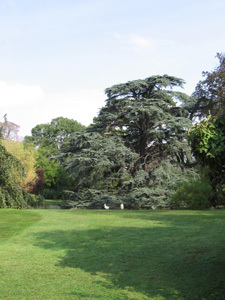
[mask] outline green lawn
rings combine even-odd
[[[201,211],[140,211],[68,210],[21,210],[1,209],[0,214],[0,299],[34,299],[49,300],[53,299],[128,300],[156,299],[160,300],[169,299],[188,299],[192,300],[213,299],[225,299],[225,210]]]

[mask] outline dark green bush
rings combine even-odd
[[[58,191],[53,189],[43,189],[42,194],[45,199],[53,199],[55,200],[60,199],[64,199],[63,193],[62,191]]]
[[[175,194],[171,197],[170,204],[171,208],[178,209],[206,209],[210,207],[211,205],[211,201],[213,197],[213,194],[211,185],[206,181],[200,180],[199,180],[191,182],[185,183],[178,185]]]
[[[219,206],[225,206],[225,184],[223,183],[219,183],[221,184],[217,184],[216,187],[216,205]]]

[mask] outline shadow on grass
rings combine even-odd
[[[188,222],[184,220],[184,216],[171,216],[151,214],[151,220],[155,219],[154,226],[145,228],[129,227],[108,227],[83,230],[64,230],[45,232],[36,236],[37,240],[37,246],[47,249],[65,249],[66,253],[65,257],[59,258],[58,266],[64,267],[79,268],[89,273],[95,278],[99,275],[104,276],[105,280],[96,283],[109,290],[117,288],[124,290],[140,292],[149,298],[162,297],[159,299],[225,299],[225,260],[224,255],[225,251],[224,238],[222,234],[218,234],[215,238],[207,232],[204,221],[208,225],[209,216],[202,217],[198,223],[196,219],[196,215],[188,217]],[[135,218],[134,214],[127,217]],[[129,299],[124,294],[123,299]],[[215,226],[215,222],[209,226]]]

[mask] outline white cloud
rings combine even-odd
[[[153,50],[155,46],[155,41],[154,41],[151,39],[143,37],[143,36],[131,34],[129,35],[123,36],[120,34],[116,32],[111,35],[118,40],[122,45],[126,45],[127,46],[131,49],[136,51],[139,52],[144,53],[142,52]]]
[[[30,86],[18,83],[14,84],[9,84],[5,82],[0,82],[0,97],[1,101],[0,108],[0,121],[2,121],[4,114],[7,112],[8,120],[20,125],[20,135],[22,136],[29,135],[32,128],[38,124],[45,123],[49,123],[54,118],[62,116],[76,120],[84,125],[88,125],[92,122],[93,118],[97,116],[99,110],[104,104],[105,97],[103,89],[88,89],[74,90],[57,93],[45,93],[43,89],[39,86]]]
[[[138,49],[145,50],[149,50],[153,49],[154,45],[154,42],[152,40],[139,36],[133,36],[130,40],[131,44],[132,44]]]
[[[115,32],[114,34],[113,32],[113,36],[117,39],[121,39],[122,37],[119,33]]]
[[[7,107],[19,107],[28,103],[39,100],[44,96],[44,93],[40,86],[35,86],[37,85],[31,86],[25,85],[20,83],[10,84],[6,82],[0,81],[0,93],[1,105],[1,109]]]

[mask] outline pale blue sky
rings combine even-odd
[[[196,84],[201,78],[201,72],[205,70],[211,71],[217,64],[215,57],[217,52],[224,52],[225,40],[225,0],[186,0],[180,1],[170,0],[85,0],[81,1],[71,0],[0,0],[0,115],[8,114],[8,119],[21,126],[21,135],[29,134],[31,128],[38,124],[45,122],[50,122],[52,118],[60,116],[72,118],[86,125],[90,124],[92,120],[97,114],[98,110],[104,103],[104,89],[115,84],[159,74],[168,74],[183,78],[187,82],[184,91],[188,93],[192,93]]]

